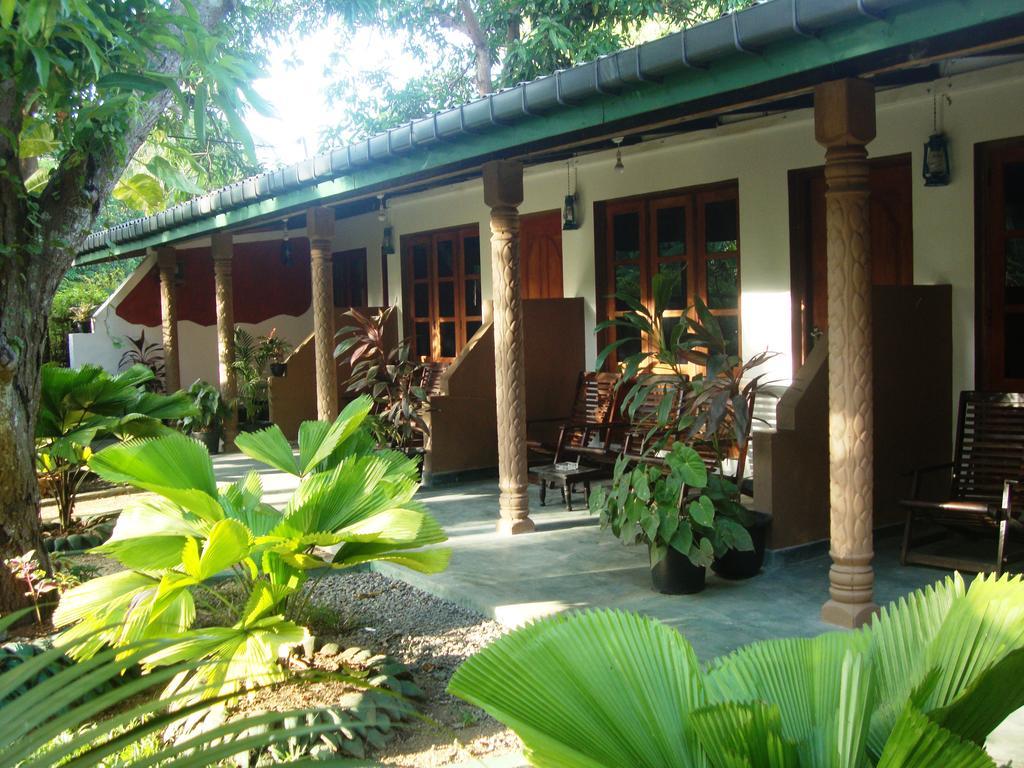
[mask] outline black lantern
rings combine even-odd
[[[574,230],[578,229],[580,225],[577,218],[577,198],[575,194],[567,194],[564,199],[563,216],[563,230]]]
[[[389,225],[383,228],[381,249],[383,254],[390,255],[395,253],[393,234],[393,227]]]
[[[949,184],[950,178],[950,164],[947,138],[941,133],[933,133],[924,146],[923,175],[925,186],[944,186]]]
[[[283,266],[287,267],[291,266],[293,262],[292,253],[288,230],[288,223],[286,218],[283,222],[283,230],[282,239],[280,247],[280,261]]]

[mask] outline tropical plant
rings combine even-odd
[[[350,365],[351,375],[345,383],[348,393],[369,395],[374,400],[374,411],[379,419],[377,425],[388,444],[399,449],[407,449],[430,432],[424,416],[429,406],[427,394],[420,385],[425,367],[412,357],[410,338],[393,343],[388,339],[387,326],[395,308],[389,307],[369,316],[354,309],[346,311],[347,323],[336,335],[339,340],[334,355]]]
[[[521,736],[532,765],[568,768],[662,768],[688,766],[774,768],[931,768],[938,765],[970,768],[996,765],[983,749],[987,735],[1024,702],[1024,583],[1019,576],[978,576],[967,590],[958,574],[886,607],[863,630],[752,643],[703,667],[686,639],[674,629],[640,615],[606,610],[555,616],[513,631],[464,663],[454,674],[448,690],[490,713]]]
[[[276,335],[276,329],[272,329],[268,335],[256,337],[241,328],[236,328],[234,338],[234,361],[233,366],[237,376],[239,401],[245,413],[245,422],[255,424],[269,416],[269,364],[282,359],[290,352],[291,346],[287,341]]]
[[[628,543],[642,542],[648,544],[651,567],[657,565],[671,548],[687,556],[694,565],[706,567],[730,549],[753,550],[751,538],[741,519],[731,510],[723,514],[716,509],[715,496],[724,480],[709,475],[701,457],[693,448],[677,441],[667,451],[659,464],[637,462],[623,455],[616,460],[611,490],[598,486],[591,494],[590,509],[600,515],[601,528],[610,528],[614,535]]]
[[[266,109],[250,85],[259,72],[259,34],[247,11],[255,4],[219,0],[104,2],[90,0],[0,1],[0,79],[3,95],[0,124],[0,245],[0,441],[0,525],[6,533],[0,542],[0,555],[10,557],[40,546],[33,439],[48,318],[56,290],[100,216],[126,166],[156,127],[165,125],[178,135],[189,134],[184,151],[203,152],[209,113],[237,133],[236,139],[253,148],[240,116],[249,105]],[[20,588],[5,574],[0,574],[0,608],[20,602]]]
[[[619,329],[619,338],[601,350],[596,363],[599,369],[612,353],[641,337],[647,346],[623,358],[620,385],[628,387],[621,406],[631,419],[645,403],[658,402],[650,432],[643,444],[643,456],[660,459],[664,452],[664,470],[621,458],[616,464],[610,494],[600,489],[591,496],[591,507],[616,534],[627,541],[639,539],[650,542],[652,566],[664,556],[668,545],[688,556],[695,565],[706,566],[730,549],[749,550],[754,547],[747,529],[752,519],[740,502],[740,487],[723,473],[723,463],[730,449],[747,440],[753,414],[750,407],[763,375],[752,373],[775,355],[765,351],[745,361],[731,351],[717,319],[698,297],[692,311],[675,318],[666,314],[671,298],[679,292],[678,277],[653,276],[653,308],[641,303],[633,291],[618,292],[615,299],[628,307],[627,311],[598,325],[596,330]],[[692,446],[701,446],[712,461],[714,473],[695,471],[701,456]]]
[[[396,451],[377,451],[362,425],[372,403],[361,397],[345,408],[334,423],[306,422],[300,426],[298,457],[278,427],[238,436],[236,446],[251,458],[298,477],[301,483],[282,512],[263,502],[260,478],[254,471],[235,483],[217,488],[209,455],[198,443],[178,433],[113,445],[90,458],[90,468],[108,481],[127,483],[157,495],[157,499],[133,501],[121,514],[111,540],[97,550],[120,562],[127,570],[90,581],[64,595],[53,617],[55,627],[69,627],[58,640],[77,659],[91,658],[105,645],[118,647],[149,638],[170,638],[173,642],[144,659],[148,671],[188,660],[210,662],[195,673],[173,678],[164,695],[225,695],[236,692],[244,680],[260,685],[284,679],[277,657],[307,637],[307,630],[287,617],[300,611],[309,570],[321,568],[345,569],[374,560],[388,560],[427,573],[445,569],[450,551],[421,548],[446,540],[438,523],[413,498],[418,486],[415,463]],[[217,601],[230,617],[228,625],[194,629],[196,602]],[[224,573],[230,574],[244,591],[245,600],[228,602],[211,586]]]
[[[142,366],[149,369],[153,374],[152,378],[147,381],[146,388],[153,392],[161,392],[165,391],[164,379],[165,375],[165,362],[162,344],[154,342],[147,343],[145,337],[145,329],[140,329],[140,336],[136,338],[129,336],[124,337],[127,343],[127,347],[120,358],[118,366],[119,370],[124,370],[134,366]]]
[[[162,395],[146,391],[145,385],[153,379],[153,370],[142,366],[134,366],[115,376],[97,366],[87,365],[77,369],[69,369],[48,363],[41,370],[41,393],[36,424],[36,457],[38,473],[53,490],[62,527],[66,531],[71,525],[76,496],[89,471],[87,463],[92,454],[92,443],[100,438],[155,435],[169,430],[161,421],[180,419],[192,413],[193,407],[184,393]]]
[[[160,698],[159,687],[179,676],[201,672],[211,661],[172,664],[141,678],[135,672],[142,659],[171,647],[171,640],[149,640],[99,652],[85,663],[69,663],[61,649],[21,643],[16,664],[0,667],[0,768],[67,766],[120,766],[124,768],[161,765],[190,766],[219,766],[239,761],[244,765],[274,745],[338,731],[340,721],[333,710],[307,709],[242,716],[172,742],[162,739],[168,724],[222,702],[223,696],[188,705],[183,696]],[[354,716],[343,721],[346,726],[358,730],[363,723]],[[0,621],[0,631],[19,616],[14,615]],[[233,669],[231,675],[244,675],[245,669]],[[347,761],[334,760],[335,765],[350,765]]]
[[[194,405],[194,412],[184,417],[181,421],[181,429],[187,434],[208,431],[222,432],[224,422],[230,411],[230,407],[221,394],[219,388],[198,378],[185,392]]]

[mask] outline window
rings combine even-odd
[[[410,337],[414,356],[434,360],[452,360],[482,324],[482,303],[480,269],[481,260],[479,231],[474,226],[430,233],[413,235],[403,238],[403,284],[406,333]]]
[[[739,294],[740,290],[740,263],[737,186],[733,183],[725,186],[607,202],[604,207],[604,242],[597,254],[600,295],[605,297],[599,308],[600,320],[621,314],[629,309],[629,303],[615,296],[619,293],[628,294],[653,311],[653,278],[657,273],[673,278],[673,288],[665,313],[666,330],[679,323],[699,296],[716,317],[729,343],[730,352],[738,354],[740,342]],[[622,359],[643,349],[644,340],[637,335],[633,341],[623,344],[614,357]],[[624,328],[609,329],[601,342],[602,346],[623,337]]]

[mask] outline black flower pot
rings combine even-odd
[[[705,587],[706,569],[701,566],[695,566],[686,555],[682,554],[672,547],[668,547],[666,555],[655,565],[651,569],[651,573],[653,588],[657,591],[664,594],[692,594],[702,591]]]
[[[272,362],[269,366],[271,375],[275,377],[282,377],[286,376],[288,364],[283,362]]]
[[[221,431],[214,429],[198,431],[193,433],[193,437],[204,445],[211,455],[217,455],[220,451]]]
[[[731,550],[713,561],[712,568],[716,574],[725,579],[736,580],[751,578],[760,572],[764,562],[767,532],[772,520],[771,515],[760,512],[753,512],[754,520],[748,528],[754,547],[751,551]]]

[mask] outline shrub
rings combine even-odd
[[[36,428],[37,471],[52,488],[64,530],[70,526],[76,497],[82,483],[88,474],[86,463],[91,455],[93,441],[104,438],[153,435],[171,431],[161,420],[176,420],[191,414],[194,408],[182,392],[166,396],[145,391],[145,385],[153,380],[154,372],[142,366],[135,366],[114,377],[98,366],[87,365],[77,369],[67,369],[51,363],[42,366],[40,399]]]
[[[157,500],[135,500],[122,512],[110,541],[96,550],[121,562],[128,570],[89,581],[64,595],[54,615],[54,626],[67,628],[58,641],[76,659],[90,658],[105,645],[120,646],[154,638],[171,638],[172,642],[144,659],[147,670],[196,659],[211,663],[169,682],[164,695],[229,695],[237,690],[240,678],[258,686],[284,679],[278,658],[307,637],[307,630],[286,617],[291,603],[299,595],[311,569],[343,569],[375,560],[387,560],[429,573],[445,569],[450,551],[421,548],[446,540],[442,528],[413,498],[418,486],[415,463],[397,452],[376,451],[362,424],[372,404],[364,397],[347,406],[334,423],[306,422],[300,426],[297,458],[278,426],[239,436],[236,446],[250,457],[300,478],[300,485],[282,512],[263,502],[260,476],[254,472],[237,482],[217,488],[209,455],[201,445],[178,433],[147,440],[129,441],[103,450],[90,459],[89,466],[108,481],[128,483],[157,495]],[[196,614],[196,600],[217,601],[230,618],[226,625],[191,630]],[[243,590],[243,600],[227,601],[211,586],[224,571],[231,574]],[[332,556],[322,555],[322,547],[337,547]]]
[[[521,735],[533,765],[656,768],[672,766],[819,768],[871,766],[909,768],[995,766],[982,748],[989,733],[1024,702],[1024,583],[1020,577],[977,577],[967,590],[959,574],[887,607],[863,630],[754,643],[703,667],[682,634],[652,619],[612,610],[559,615],[512,632],[464,663],[451,679],[450,691],[489,712]]]

